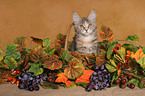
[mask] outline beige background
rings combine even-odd
[[[69,25],[73,22],[72,18],[73,10],[77,13],[82,17],[84,17],[88,16],[92,9],[95,9],[97,16],[96,21],[97,19],[98,31],[99,31],[102,24],[103,24],[109,27],[113,30],[114,34],[114,39],[125,39],[128,35],[132,35],[136,34],[140,37],[140,41],[137,43],[143,46],[145,46],[144,37],[145,39],[145,0],[0,0],[0,39],[2,42],[0,45],[3,48],[5,48],[5,45],[9,43],[13,43],[14,38],[17,37],[22,36],[26,36],[28,39],[28,46],[30,43],[30,36],[38,37],[44,39],[42,38],[48,37],[52,40],[55,38],[58,33],[61,33],[66,34]],[[74,35],[74,30],[72,27],[70,40],[72,40],[72,36]]]

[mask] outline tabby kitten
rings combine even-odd
[[[96,16],[95,12],[93,9],[90,14],[87,18],[83,17],[85,18],[81,18],[78,14],[74,12],[73,15],[74,24],[75,32],[75,36],[72,43],[71,48],[70,50],[73,51],[77,51],[81,53],[87,53],[91,54],[92,53],[96,53],[97,51],[97,42],[98,42],[96,33],[97,31]]]

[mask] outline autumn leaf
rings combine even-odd
[[[52,56],[48,57],[49,58],[45,60],[44,64],[45,68],[52,69],[50,70],[60,69],[62,66],[62,61],[58,59],[60,58],[56,55],[50,55]]]
[[[26,46],[26,44],[27,40],[25,36],[21,36],[23,37],[16,37],[14,41],[14,43],[22,46]]]
[[[121,73],[121,71],[122,63],[120,61],[117,65],[117,73],[119,77]]]
[[[63,73],[61,73],[57,75],[58,77],[55,81],[55,82],[60,83],[61,83],[61,82],[66,84],[67,87],[69,87],[74,84],[73,83],[72,81],[68,80],[67,76]]]
[[[108,39],[111,41],[113,38],[113,34],[112,30],[108,27],[107,27],[104,25],[103,24],[99,32],[101,38],[104,39]],[[109,38],[110,38],[111,39],[109,39]]]
[[[77,78],[75,82],[78,83],[79,82],[84,83],[82,82],[88,83],[91,81],[89,79],[90,77],[94,71],[92,70],[85,70],[83,74],[82,76],[81,74],[81,76]]]
[[[32,41],[38,44],[42,45],[43,44],[43,40],[39,38],[33,37],[31,36]]]
[[[47,53],[43,50],[42,46],[40,46],[36,47],[36,48],[31,50],[30,55],[30,60],[34,62],[39,62],[39,61],[43,63],[47,58]]]
[[[136,61],[142,59],[144,56],[145,58],[145,55],[142,50],[142,48],[141,48],[137,50],[135,54],[131,54],[131,56],[133,59],[134,57]]]
[[[72,56],[80,60],[81,60],[81,56],[79,52],[75,51],[74,52],[70,52]]]
[[[76,59],[77,58],[72,58],[69,62],[69,67],[66,67],[64,71],[64,72],[69,79],[74,79],[81,76],[84,71],[84,67],[80,60]]]

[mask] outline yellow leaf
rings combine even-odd
[[[142,59],[144,56],[145,58],[145,55],[142,50],[142,48],[141,48],[137,50],[135,54],[131,54],[131,56],[133,59],[134,57],[136,61]]]

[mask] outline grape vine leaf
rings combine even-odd
[[[50,47],[51,40],[49,38],[45,38],[43,41],[43,48],[45,52],[46,52],[48,56],[54,55],[54,53],[55,49]]]
[[[32,41],[38,44],[42,45],[43,44],[43,40],[39,38],[33,37],[31,36]]]
[[[58,83],[59,83],[63,82],[61,83],[65,83],[66,86],[69,87],[73,85],[73,82],[69,80],[68,80],[67,76],[63,73],[60,73],[56,76],[58,76],[56,80],[54,81]]]
[[[30,63],[30,67],[31,66],[29,70],[29,72],[33,72],[35,76],[39,75],[43,73],[43,68],[39,66],[42,64],[32,63]]]
[[[125,54],[126,54],[124,46],[123,48],[122,46],[120,50],[117,50],[117,52],[120,56],[122,59],[124,63],[125,61]]]
[[[6,56],[4,60],[4,63],[8,66],[10,70],[14,69],[18,67],[18,65],[14,58],[10,56]]]
[[[1,48],[0,51],[0,62],[3,58],[3,56],[1,56],[3,52]]]
[[[138,60],[137,59],[137,63],[139,63],[142,68],[145,69],[145,57],[142,58]]]
[[[23,37],[16,37],[14,41],[14,43],[22,46],[26,46],[26,44],[27,40],[25,36],[21,36]]]
[[[117,71],[117,67],[116,69],[115,67],[111,65],[106,63],[105,65],[109,72],[112,72],[110,73]]]
[[[107,27],[104,25],[103,24],[99,32],[101,38],[104,39],[109,39],[109,37],[111,41],[113,38],[113,34],[112,30],[108,27]]]
[[[84,70],[83,75],[81,75],[81,76],[77,78],[75,82],[77,83],[81,82],[82,83],[89,83],[91,81],[89,79],[92,74],[94,71],[92,70]]]
[[[75,51],[71,51],[73,52],[70,52],[72,56],[80,60],[82,60],[82,58],[79,52]]]
[[[68,62],[69,62],[71,54],[70,54],[69,50],[63,50],[63,51],[60,56],[62,59],[67,61]]]
[[[30,60],[37,63],[38,61],[39,63],[39,61],[43,63],[43,61],[44,63],[47,58],[47,53],[43,50],[42,46],[40,46],[36,47],[36,48],[31,50],[30,55]]]
[[[43,46],[44,48],[48,48],[50,46],[51,40],[49,38],[45,38],[43,41]]]
[[[133,52],[136,52],[136,47],[134,45],[130,44],[123,44],[122,47],[123,47],[127,50],[129,50]]]
[[[49,58],[45,60],[44,64],[45,68],[47,68],[53,70],[62,68],[62,61],[58,59],[60,58],[56,55],[50,55],[52,56],[48,57]]]
[[[47,81],[44,81],[39,84],[45,89],[51,89],[49,88],[54,89],[59,89],[58,85],[53,83],[51,83]]]
[[[139,41],[139,37],[136,35],[132,36],[128,36],[126,39],[127,41],[132,43],[134,41]]]
[[[113,51],[113,49],[116,45],[117,44],[112,44],[108,47],[107,54],[107,59],[110,59],[112,55]]]
[[[132,59],[133,58],[135,58],[136,62],[137,61],[143,58],[144,56],[145,58],[145,55],[142,50],[142,48],[141,48],[137,50],[135,54],[131,54]]]
[[[69,79],[74,79],[81,76],[82,75],[84,71],[84,67],[80,60],[76,59],[77,58],[72,58],[69,62],[69,67],[66,67],[64,71],[64,72]]]

